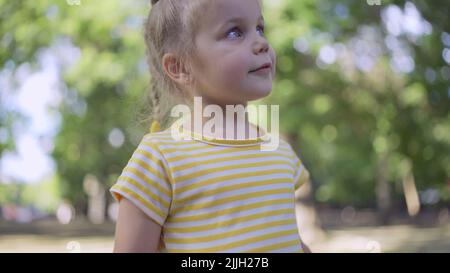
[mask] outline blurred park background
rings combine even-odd
[[[272,95],[256,103],[280,104],[281,131],[300,155],[311,174],[311,183],[304,186],[298,196],[298,219],[302,236],[315,252],[450,252],[450,19],[450,4],[441,1],[346,0],[263,0],[268,39],[278,54],[277,75]],[[0,252],[112,252],[117,205],[107,191],[117,178],[148,126],[142,119],[149,80],[142,31],[143,20],[149,9],[149,0],[105,1],[64,0],[20,1],[0,0]]]

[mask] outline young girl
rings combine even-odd
[[[172,137],[170,128],[160,131],[158,122],[152,123],[152,132],[144,136],[116,183],[110,190],[116,200],[120,201],[114,252],[310,252],[302,242],[297,227],[295,211],[295,191],[309,179],[309,174],[289,144],[281,138],[278,148],[272,151],[263,151],[260,146],[270,138],[263,129],[250,123],[245,118],[246,138],[216,138],[195,129],[182,127],[181,131],[192,137],[180,140]],[[152,84],[153,107],[155,120],[162,120],[171,99],[184,102],[192,107],[193,97],[201,97],[204,105],[217,105],[225,109],[226,105],[246,105],[250,101],[265,97],[270,93],[275,72],[275,52],[267,42],[264,32],[264,20],[261,13],[261,3],[257,0],[152,0],[152,7],[146,23],[146,40]],[[255,137],[247,137],[251,133],[256,133]],[[225,133],[225,128],[216,129]]]

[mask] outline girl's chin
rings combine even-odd
[[[247,97],[249,101],[257,100],[269,96],[272,90],[272,88],[268,88],[266,89],[254,90],[250,92],[246,93],[248,94]]]

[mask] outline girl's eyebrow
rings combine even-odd
[[[248,19],[244,17],[234,17],[228,20],[219,27],[219,30],[223,29],[224,27],[230,23],[239,22],[244,22]],[[264,24],[264,17],[261,15],[258,19],[258,21],[262,21]]]

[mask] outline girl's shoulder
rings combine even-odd
[[[142,138],[141,143],[144,143],[148,145],[154,146],[155,148],[162,147],[171,147],[178,146],[181,144],[188,144],[192,142],[193,141],[186,141],[186,140],[183,135],[172,132],[171,128],[169,128],[163,131],[153,132],[149,132],[145,134]]]
[[[284,150],[288,150],[295,153],[295,152],[291,144],[284,136],[280,135],[279,140],[279,147]]]
[[[297,164],[301,157],[301,153],[300,149],[295,149],[293,144],[285,138],[281,136],[280,135],[279,142],[279,146],[280,150],[281,150],[288,153],[289,157]]]
[[[166,141],[172,139],[171,132],[166,130],[165,131],[153,132],[149,132],[144,135],[142,139],[146,141],[158,142],[159,141]]]

